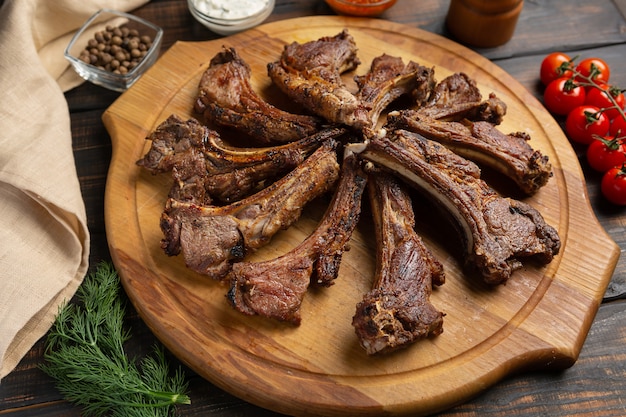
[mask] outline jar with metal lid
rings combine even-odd
[[[452,35],[462,43],[477,47],[496,47],[504,44],[512,38],[519,15],[523,7],[523,0],[451,0],[446,20],[447,27]]]

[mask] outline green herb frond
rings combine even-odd
[[[124,344],[132,334],[122,326],[126,309],[120,299],[120,284],[118,275],[110,263],[101,263],[95,272],[87,277],[77,292],[76,304],[62,305],[47,338],[45,361],[41,369],[55,379],[59,390],[67,400],[83,408],[85,415],[97,417],[106,415],[132,417],[159,416],[172,416],[175,404],[190,404],[190,399],[185,393],[187,386],[183,371],[179,368],[172,377],[162,348],[156,347],[153,355],[142,359],[139,366],[125,354]]]

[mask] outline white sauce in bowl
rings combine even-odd
[[[268,0],[194,0],[197,10],[210,17],[229,20],[232,19],[240,19],[257,14],[268,6]]]

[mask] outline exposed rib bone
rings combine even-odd
[[[332,123],[340,123],[358,128],[371,126],[367,110],[357,98],[349,91],[341,78],[342,73],[356,68],[360,62],[356,55],[357,49],[353,37],[345,30],[333,37],[323,37],[317,40],[301,44],[295,42],[285,46],[279,62],[268,63],[268,74],[276,86],[295,102]]]
[[[361,197],[366,183],[366,177],[359,167],[359,161],[353,153],[344,158],[340,179],[331,202],[316,230],[299,245],[284,255],[274,259],[260,262],[242,262],[234,264],[230,275],[231,287],[227,297],[237,310],[249,315],[258,315],[298,325],[301,319],[300,307],[305,294],[311,282],[328,287],[336,279],[341,258],[360,216]]]
[[[182,251],[187,266],[194,271],[219,279],[223,278],[231,268],[231,263],[242,259],[247,250],[258,248],[268,243],[273,235],[279,230],[286,228],[298,219],[304,206],[313,199],[329,190],[339,176],[339,166],[337,162],[336,151],[337,142],[332,139],[326,142],[299,166],[283,178],[256,194],[227,206],[219,207],[215,206],[205,207],[169,199],[161,219],[161,228],[165,236],[161,245],[167,255],[176,255]]]
[[[401,58],[383,54],[373,60],[369,71],[364,75],[354,77],[359,89],[356,96],[369,110],[369,118],[372,126],[376,126],[381,113],[394,101],[403,95],[415,94],[414,100],[418,101],[426,98],[434,86],[434,70],[419,65],[412,61],[405,65]]]
[[[251,71],[250,67],[237,53],[234,48],[225,48],[212,59],[208,68],[203,74],[200,82],[198,95],[195,105],[196,112],[204,115],[207,120],[222,126],[227,126],[247,134],[261,145],[290,142],[314,134],[321,126],[322,120],[313,116],[292,114],[277,108],[263,99],[255,92],[250,83]]]
[[[489,166],[510,178],[528,195],[532,195],[547,183],[552,174],[551,166],[547,156],[542,155],[540,151],[533,149],[528,142],[531,137],[527,134],[520,132],[507,135],[501,132],[492,124],[484,121],[472,122],[466,119],[462,122],[449,122],[436,120],[422,115],[419,111],[409,110],[403,110],[389,115],[389,122],[392,126],[406,129],[441,143],[458,154],[476,162]]]
[[[520,257],[532,257],[546,264],[560,251],[560,240],[555,229],[547,224],[539,212],[523,202],[500,196],[480,178],[480,170],[475,164],[455,154],[444,146],[407,131],[398,130],[371,140],[361,156],[389,169],[422,189],[445,206],[456,219],[466,240],[467,263],[478,269],[487,283],[496,284],[505,282],[515,270],[521,267]]]
[[[391,175],[381,172],[370,173],[368,184],[369,198],[375,226],[377,247],[375,280],[371,291],[366,294],[356,308],[352,323],[361,344],[368,354],[387,353],[404,347],[420,339],[433,335],[439,335],[443,330],[443,314],[432,305],[429,300],[433,284],[442,285],[445,279],[443,266],[434,256],[414,230],[415,221],[410,197],[402,184]]]
[[[323,142],[331,138],[337,138],[347,130],[340,128],[328,128],[300,140],[280,146],[260,148],[233,148],[224,144],[217,132],[207,128],[194,119],[185,121],[173,114],[157,128],[147,139],[152,141],[150,150],[136,163],[154,173],[173,171],[174,183],[169,196],[175,199],[208,206],[214,200],[223,203],[230,203],[246,196],[255,191],[265,182],[296,167]]]
[[[507,110],[506,104],[492,93],[487,100],[482,101],[482,95],[475,82],[464,73],[454,73],[443,80],[435,86],[428,100],[423,106],[419,106],[418,110],[422,115],[441,120],[456,121],[464,119],[487,121],[494,124],[500,124]]]

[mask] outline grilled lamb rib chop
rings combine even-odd
[[[419,65],[412,61],[405,65],[401,58],[383,54],[373,60],[370,69],[365,75],[354,77],[359,88],[356,95],[358,100],[369,109],[370,126],[376,126],[379,118],[384,109],[395,100],[404,95],[413,94],[415,102],[425,102],[435,84],[434,70]]]
[[[337,276],[341,258],[360,216],[361,198],[367,179],[366,174],[361,171],[358,158],[350,153],[344,157],[340,178],[332,200],[316,230],[299,245],[287,253],[277,258],[260,262],[241,262],[234,264],[230,275],[231,285],[228,298],[233,307],[245,314],[262,316],[298,325],[301,321],[300,306],[310,283],[329,287]]]
[[[188,157],[188,153],[200,149],[204,149],[210,137],[219,136],[217,132],[209,129],[201,124],[196,119],[192,118],[185,121],[177,115],[172,114],[165,120],[152,132],[145,139],[151,141],[151,146],[147,153],[140,159],[136,163],[154,174],[162,173],[171,171],[175,165],[183,163]]]
[[[369,127],[371,122],[368,117],[368,110],[347,88],[341,77],[342,73],[355,69],[361,63],[356,55],[357,49],[354,39],[346,29],[333,37],[323,37],[317,40],[301,44],[294,42],[285,46],[279,61],[268,64],[268,74],[276,86],[295,102],[332,123],[339,123],[358,128]]]
[[[472,122],[466,119],[462,122],[449,122],[437,120],[422,115],[420,111],[410,110],[403,110],[389,114],[388,122],[393,127],[406,129],[443,144],[454,152],[471,160],[491,167],[510,178],[528,195],[532,195],[547,183],[552,174],[551,166],[547,156],[542,155],[540,151],[534,149],[529,145],[530,136],[522,132],[513,133],[508,135],[501,132],[491,123],[483,121]]]
[[[500,124],[507,110],[506,104],[492,93],[487,100],[483,101],[482,96],[474,80],[470,78],[464,73],[454,73],[443,80],[434,87],[426,103],[418,107],[418,111],[423,115],[434,119],[458,121],[464,119],[487,121],[496,125]]]
[[[268,243],[271,238],[278,230],[286,228],[299,218],[303,207],[310,201],[328,191],[340,175],[336,152],[337,142],[331,138],[295,169],[284,177],[256,194],[227,206],[218,207],[214,206],[207,207],[169,199],[161,219],[161,226],[164,236],[161,245],[166,254],[173,256],[182,252],[187,266],[198,273],[205,274],[220,280],[229,272],[232,262],[241,260],[247,250],[256,249]]]
[[[560,250],[560,239],[555,229],[547,224],[539,212],[524,202],[499,196],[491,187],[480,178],[480,169],[472,162],[457,155],[442,145],[405,130],[396,130],[373,138],[359,155],[377,164],[388,169],[424,190],[447,208],[456,219],[466,241],[466,265],[472,265],[482,274],[485,281],[490,284],[504,283],[515,270],[522,266],[519,258],[532,257],[543,263],[549,263]]]
[[[219,125],[231,127],[247,134],[261,145],[290,142],[314,134],[321,126],[322,120],[313,116],[292,114],[277,108],[263,99],[255,92],[250,83],[251,71],[250,67],[237,53],[234,48],[225,48],[212,59],[209,66],[202,76],[199,85],[199,90],[194,109],[208,120]]]
[[[439,335],[443,330],[443,314],[432,305],[429,300],[433,284],[442,285],[445,279],[443,266],[434,256],[414,230],[415,222],[413,209],[410,197],[402,184],[393,176],[383,172],[370,172],[368,184],[369,198],[375,224],[377,249],[376,256],[376,269],[373,289],[364,296],[362,301],[358,303],[352,323],[361,344],[368,354],[387,353],[404,347],[420,339],[433,335]]]
[[[230,203],[246,196],[257,189],[266,180],[270,180],[296,167],[323,142],[331,138],[336,138],[346,131],[341,128],[327,128],[300,140],[279,146],[260,148],[231,148],[222,143],[218,133],[201,124],[193,118],[185,121],[173,114],[162,123],[146,138],[152,141],[150,150],[137,163],[155,174],[162,172],[171,171],[175,181],[169,194],[170,198],[208,206],[215,200],[221,203]]]
[[[173,176],[175,181],[169,196],[181,200],[198,201],[195,196],[204,194],[221,203],[229,204],[247,196],[267,186],[279,176],[298,166],[317,148],[325,141],[340,137],[347,130],[338,127],[324,129],[312,135],[291,143],[278,146],[263,148],[233,148],[225,147],[215,138],[210,142],[212,151],[196,155],[198,162],[194,163],[193,159],[189,159],[187,163],[174,167]]]

